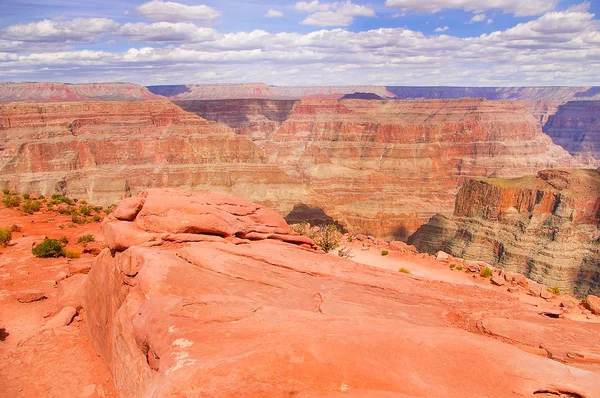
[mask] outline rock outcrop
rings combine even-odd
[[[35,192],[48,195],[56,192],[101,204],[109,204],[150,187],[175,187],[235,194],[270,205],[285,212],[305,196],[304,187],[276,167],[268,164],[263,150],[253,144],[250,138],[235,134],[229,127],[206,120],[185,111],[166,100],[137,102],[73,102],[34,104],[20,103],[0,104],[0,184],[22,192]]]
[[[371,267],[296,245],[283,219],[274,212],[236,198],[171,191],[149,190],[135,200],[142,204],[138,212],[133,200],[117,208],[124,219],[107,218],[103,225],[109,247],[98,256],[89,274],[85,291],[86,319],[92,342],[112,372],[120,395],[130,397],[213,396],[370,395],[467,397],[472,396],[505,397],[549,393],[591,397],[600,395],[600,374],[591,365],[585,370],[571,365],[593,364],[600,356],[597,345],[598,324],[542,317],[538,307],[508,298],[508,293],[468,286],[426,281],[406,274]],[[571,354],[548,358],[563,351]],[[559,339],[568,332],[569,341]]]
[[[103,83],[81,84],[49,83],[36,82],[26,83],[16,83],[8,82],[6,83],[0,83],[0,102],[51,102],[84,101],[98,100],[103,101],[134,101],[157,100],[163,99],[162,97],[151,93],[148,89],[143,86],[129,83]]]
[[[549,116],[547,121],[544,125],[543,130],[546,134],[550,136],[555,143],[563,147],[573,155],[600,159],[600,101],[571,101],[559,106],[554,114]]]
[[[540,172],[536,175],[515,179],[476,179],[468,181],[462,186],[456,198],[454,214],[450,216],[436,215],[408,240],[420,250],[432,253],[443,250],[457,257],[480,260],[523,274],[531,279],[549,286],[557,286],[562,291],[574,292],[580,296],[600,291],[600,172],[596,170],[549,170]]]
[[[392,93],[399,99],[429,99],[452,98],[484,98],[490,100],[535,100],[558,101],[585,100],[600,100],[600,87],[596,86],[578,87],[557,86],[539,87],[445,87],[425,86],[421,87],[399,86],[386,86],[387,90]]]

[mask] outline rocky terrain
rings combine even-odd
[[[35,192],[48,195],[56,192],[101,204],[109,204],[149,187],[184,187],[190,189],[232,193],[267,204],[287,212],[306,194],[301,185],[285,174],[278,167],[267,164],[264,152],[247,137],[236,134],[227,126],[203,119],[180,108],[166,100],[137,102],[73,102],[37,104],[19,103],[0,104],[0,184],[22,192]]]
[[[597,346],[600,318],[571,296],[551,293],[520,275],[492,268],[492,279],[480,275],[484,263],[467,262],[458,269],[452,256],[430,257],[400,242],[390,243],[362,235],[348,235],[344,244],[356,251],[356,262],[317,249],[312,240],[295,234],[276,212],[238,198],[170,189],[152,189],[120,202],[98,229],[99,223],[70,225],[68,217],[44,209],[30,216],[16,210],[0,208],[0,223],[23,225],[6,247],[0,246],[0,276],[3,280],[0,311],[0,382],[10,397],[46,396],[134,397],[267,395],[272,396],[309,395],[389,396],[592,397],[600,394],[600,352]],[[93,233],[97,241],[79,258],[38,259],[31,256],[31,246],[44,238],[65,235],[74,248],[77,235]],[[590,296],[588,307],[600,313]]]
[[[56,102],[96,100],[111,101],[134,101],[157,100],[164,98],[152,93],[144,87],[136,84],[126,83],[104,83],[82,84],[48,83],[39,83],[35,82],[27,83],[22,83],[0,82],[0,102]]]
[[[399,86],[389,86],[385,88],[399,99],[424,99],[447,98],[485,98],[489,100],[531,100],[560,101],[564,102],[574,100],[600,100],[600,87],[595,86],[583,87],[550,86],[544,87],[441,87],[425,86],[421,87]]]
[[[436,215],[408,239],[418,250],[433,253],[441,249],[461,258],[482,260],[508,270],[518,272],[538,282],[580,295],[600,292],[600,172],[596,170],[549,170],[540,172],[536,175],[513,179],[476,179],[468,181],[462,186],[456,198],[454,214],[450,216]]]

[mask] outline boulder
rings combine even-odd
[[[60,310],[66,307],[73,307],[79,310],[82,306],[83,300],[82,296],[87,276],[83,274],[77,274],[59,282],[57,292],[57,309]]]
[[[513,274],[512,275],[512,282],[524,288],[525,289],[529,289],[529,283],[526,277],[521,274],[515,273]]]
[[[445,260],[449,259],[449,254],[446,253],[442,251],[438,251],[436,255],[436,259],[439,260]]]
[[[586,299],[586,305],[594,314],[599,315],[600,315],[600,298],[596,296],[592,295],[588,295]]]
[[[144,197],[131,197],[133,198],[122,199],[112,213],[116,219],[126,221],[130,221],[134,220],[137,215],[142,208],[144,203],[145,199]]]
[[[69,325],[77,313],[76,309],[72,307],[63,307],[59,313],[52,318],[44,325],[39,329],[42,331],[52,329]]]
[[[495,275],[491,277],[490,282],[495,285],[500,286],[504,286],[506,283],[505,279],[502,277],[498,275]]]
[[[540,291],[540,297],[546,300],[550,300],[550,299],[554,298],[554,294],[547,289],[542,287]]]
[[[79,274],[88,274],[92,266],[93,260],[91,259],[78,259],[77,261],[73,261],[69,263],[69,271],[72,275]]]

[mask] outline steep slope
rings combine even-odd
[[[591,157],[596,159],[600,159],[600,101],[570,101],[559,106],[554,114],[548,117],[548,121],[544,124],[543,131],[550,136],[555,143],[561,146],[575,156]]]
[[[540,172],[535,176],[528,176],[516,179],[477,179],[466,182],[461,188],[456,198],[455,210],[452,216],[435,216],[408,240],[421,251],[433,252],[440,250],[468,259],[482,260],[525,275],[548,286],[558,286],[561,290],[574,292],[580,295],[600,293],[600,172],[596,170],[553,170]]]
[[[150,92],[146,87],[135,84],[127,83],[104,83],[82,84],[48,83],[0,83],[0,102],[54,102],[77,101],[93,100],[112,101],[135,101],[158,100],[163,98]]]
[[[269,162],[278,165],[291,175],[301,179],[313,190],[311,206],[323,211],[351,229],[383,237],[393,236],[405,238],[435,213],[451,213],[457,188],[466,179],[477,176],[518,176],[549,167],[566,166],[574,163],[573,159],[541,132],[541,127],[524,104],[512,101],[507,102],[467,99],[461,100],[387,101],[352,100],[303,100],[294,106],[294,111],[264,146]]]
[[[272,135],[286,119],[290,116],[297,101],[293,100],[236,99],[233,100],[172,100],[175,104],[187,111],[192,112],[205,119],[225,124],[233,129],[238,134],[251,136],[253,141],[263,147],[266,140],[270,139]]]
[[[275,166],[266,165],[265,153],[246,137],[234,134],[227,126],[208,121],[182,110],[167,100],[138,102],[74,102],[37,104],[15,103],[0,105],[0,185],[15,188],[22,192],[32,191],[47,194],[57,191],[93,202],[107,204],[149,187],[181,187],[233,193],[270,205],[283,211],[291,209],[296,200],[301,200],[305,192],[301,186]]]
[[[84,305],[89,334],[96,350],[110,368],[121,396],[134,397],[328,396],[467,397],[509,397],[556,396],[591,397],[600,395],[597,336],[600,324],[540,316],[549,306],[533,299],[540,307],[520,300],[503,291],[431,281],[397,272],[371,267],[281,241],[281,234],[290,233],[285,221],[272,211],[236,198],[178,191],[150,190],[119,205],[102,226],[109,247],[98,256],[85,282]],[[567,364],[549,358],[550,352],[568,353],[560,356]]]

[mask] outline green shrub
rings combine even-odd
[[[456,269],[460,271],[461,270],[463,269],[463,266],[461,265],[457,266]]]
[[[28,193],[24,193],[22,196],[24,200],[28,200],[31,199],[30,194]]]
[[[5,247],[6,246],[7,246],[11,239],[11,235],[12,233],[11,229],[4,228],[0,228],[0,244]]]
[[[8,195],[10,194],[10,190],[7,188],[3,188],[2,192],[3,192],[4,195]]]
[[[21,200],[19,196],[15,195],[6,195],[3,200],[2,203],[8,208],[10,208],[19,207]]]
[[[40,210],[41,208],[41,204],[39,201],[35,200],[31,200],[27,199],[21,206],[21,210],[26,213],[28,214],[32,214]]]
[[[559,295],[560,293],[560,288],[557,286],[555,286],[551,288],[547,288],[548,291],[553,293],[554,294]]]
[[[480,275],[483,277],[488,278],[492,276],[493,274],[492,268],[486,267],[485,268],[481,270]]]
[[[348,242],[352,242],[353,241],[353,237],[352,236],[348,236],[347,239]]]
[[[102,221],[102,218],[97,215],[94,215],[92,219],[94,223],[95,222],[99,222]]]
[[[58,240],[61,244],[66,245],[70,242],[69,241],[67,237],[63,235],[64,236],[61,236]]]
[[[382,250],[381,253],[382,256],[387,256],[389,253],[389,251],[387,250]]]
[[[456,267],[456,264],[450,264],[450,268],[453,269]]]
[[[60,208],[56,211],[60,214],[67,215],[65,214],[70,214],[71,212],[72,211],[68,208]]]
[[[79,208],[79,212],[83,215],[85,216],[89,216],[91,214],[92,210],[90,207],[84,204]]]
[[[65,196],[58,194],[53,194],[51,197],[51,204],[57,204],[64,203],[71,206],[72,204],[73,206],[75,202],[71,199]]]
[[[22,230],[23,229],[19,226],[15,224],[12,224],[10,228],[11,232],[21,232]]]
[[[93,234],[86,234],[81,236],[80,236],[77,241],[78,244],[83,244],[93,242],[95,241],[95,238]]]
[[[341,234],[338,229],[336,225],[332,224],[325,227],[320,230],[315,238],[314,237],[315,242],[320,248],[326,252],[330,252],[338,247],[341,238]]]
[[[402,266],[399,270],[399,272],[407,274],[411,274],[411,271],[403,267]]]
[[[71,213],[71,221],[76,224],[83,224],[87,221],[85,219],[79,216],[79,212],[75,210],[74,209]]]
[[[53,239],[46,239],[41,243],[32,248],[32,253],[35,257],[44,258],[53,258],[64,257],[63,244],[59,240]]]
[[[64,250],[65,257],[70,258],[78,258],[81,256],[81,252],[77,250],[68,248]]]
[[[46,197],[43,195],[39,195],[38,199],[41,200],[46,200]]]

